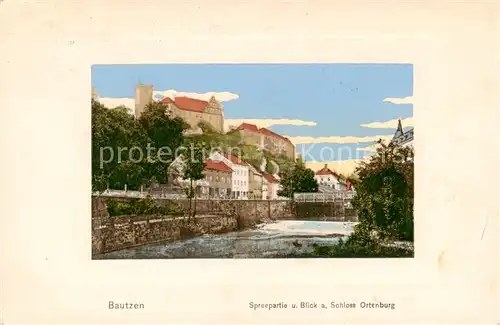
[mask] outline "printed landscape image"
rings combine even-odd
[[[178,64],[132,65],[93,65],[91,102],[92,118],[92,259],[239,258],[325,258],[414,257],[413,235],[414,231],[413,66],[408,64]]]

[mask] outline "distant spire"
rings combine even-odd
[[[398,123],[397,132],[403,133],[403,131],[401,119],[398,119]]]

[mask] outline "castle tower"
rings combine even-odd
[[[135,93],[135,115],[138,119],[144,110],[147,104],[151,103],[153,100],[153,86],[151,85],[145,85],[141,83],[136,86]]]

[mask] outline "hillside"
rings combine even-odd
[[[260,168],[264,160],[266,163],[265,169],[266,173],[274,174],[277,172],[287,172],[291,170],[295,162],[291,159],[283,155],[278,156],[266,151],[263,152],[258,150],[256,146],[244,144],[241,140],[240,136],[236,133],[223,134],[216,132],[206,124],[200,122],[199,126],[203,130],[203,134],[184,137],[185,146],[188,147],[193,141],[198,142],[205,143],[208,149],[212,150],[216,149],[236,155],[253,166]],[[275,170],[274,162],[279,168],[279,170]]]

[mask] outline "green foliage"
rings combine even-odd
[[[166,105],[159,103],[151,103],[146,106],[145,110],[141,115],[139,121],[145,132],[148,136],[150,141],[149,158],[146,172],[149,178],[153,177],[160,183],[166,183],[168,176],[167,168],[175,158],[175,150],[180,147],[184,139],[182,134],[184,121],[179,118],[171,119],[166,113]],[[147,152],[146,147],[143,152]]]
[[[194,135],[185,138],[184,143],[185,147],[189,147],[192,145],[199,145],[203,146],[208,150],[219,150],[224,152],[228,152],[235,148],[241,148],[241,139],[238,133],[232,133],[222,134],[215,132],[208,132],[204,132],[204,133],[200,135]]]
[[[179,119],[171,119],[165,114],[166,106],[159,103],[152,103],[148,105],[139,120],[130,114],[128,108],[120,106],[112,109],[108,109],[97,101],[92,100],[92,187],[94,191],[103,191],[107,188],[116,189],[122,189],[127,185],[129,190],[139,189],[141,185],[146,184],[154,177],[158,182],[165,182],[167,178],[167,167],[173,159],[175,150],[181,145],[183,140],[182,133],[183,121]],[[160,148],[165,148],[159,153],[159,152]]]
[[[260,166],[262,162],[262,160],[265,156],[263,152],[258,150],[256,146],[243,144],[245,145],[241,145],[241,151],[242,160],[243,160],[254,166]]]
[[[352,203],[357,212],[360,224],[369,231],[375,231],[380,239],[403,240],[413,240],[413,160],[412,162],[413,152],[411,148],[402,148],[391,144],[385,145],[381,142],[381,147],[377,149],[377,153],[364,163],[356,170],[359,180],[356,185],[357,194]]]
[[[369,240],[365,237],[359,237],[352,235],[346,240],[340,239],[336,245],[329,246],[315,245],[312,253],[308,254],[308,257],[326,257],[349,258],[370,258],[385,257],[383,258],[392,257],[413,257],[414,255],[413,250],[409,248],[384,244],[374,240]]]
[[[409,148],[403,148],[392,144],[386,145],[380,142],[381,146],[371,158],[356,169],[356,175],[351,175],[347,178],[356,188],[357,193],[352,203],[357,211],[359,222],[355,227],[354,232],[345,240],[339,240],[338,244],[327,246],[315,246],[313,252],[297,256],[293,254],[287,257],[331,257],[354,258],[387,257],[414,257],[413,248],[407,246],[395,245],[395,241],[413,242],[413,159],[413,150]]]
[[[184,163],[185,163],[183,179],[190,179],[190,185],[188,190],[186,189],[186,194],[190,200],[190,210],[192,209],[192,215],[195,216],[196,212],[196,201],[195,188],[193,188],[193,181],[201,180],[205,177],[204,172],[205,161],[204,156],[204,148],[203,144],[197,143],[193,143],[189,149],[184,155]],[[193,209],[191,208],[192,204],[192,198],[195,198],[195,204]]]
[[[287,173],[282,173],[281,184],[283,189],[278,192],[278,196],[293,197],[293,193],[300,192],[318,192],[318,184],[314,177],[314,172],[310,169],[305,167],[305,165],[298,162],[292,170]]]
[[[170,201],[167,205],[163,206],[157,205],[155,201],[149,197],[145,197],[147,198],[135,199],[127,201],[123,201],[112,199],[107,200],[107,209],[110,216],[120,216],[135,215],[139,216],[146,215],[177,215],[182,214],[182,210],[180,206],[174,202]]]
[[[273,155],[270,153],[266,153],[267,162],[268,161],[274,161],[279,167],[279,174],[282,175],[293,173],[292,172],[295,167],[296,163],[297,162],[293,160],[295,159],[291,159],[285,155]],[[274,173],[276,171],[270,171],[270,173]],[[271,163],[266,166],[271,166]]]
[[[201,129],[203,132],[203,134],[220,134],[220,133],[214,130],[212,126],[207,123],[202,121],[203,122],[198,123],[198,125]]]
[[[129,189],[138,189],[148,178],[144,171],[146,164],[145,159],[141,159],[132,151],[127,150],[133,147],[146,147],[148,140],[147,135],[133,116],[128,113],[126,108],[122,107],[118,107],[111,109],[105,107],[97,101],[92,100],[92,187],[94,191],[104,191],[107,187],[123,189],[126,183]],[[118,148],[126,148],[122,152]]]
[[[204,148],[202,144],[197,143],[192,145],[183,155],[185,165],[183,178],[188,179],[193,181],[200,180],[204,178],[204,166],[205,162],[204,155]]]

